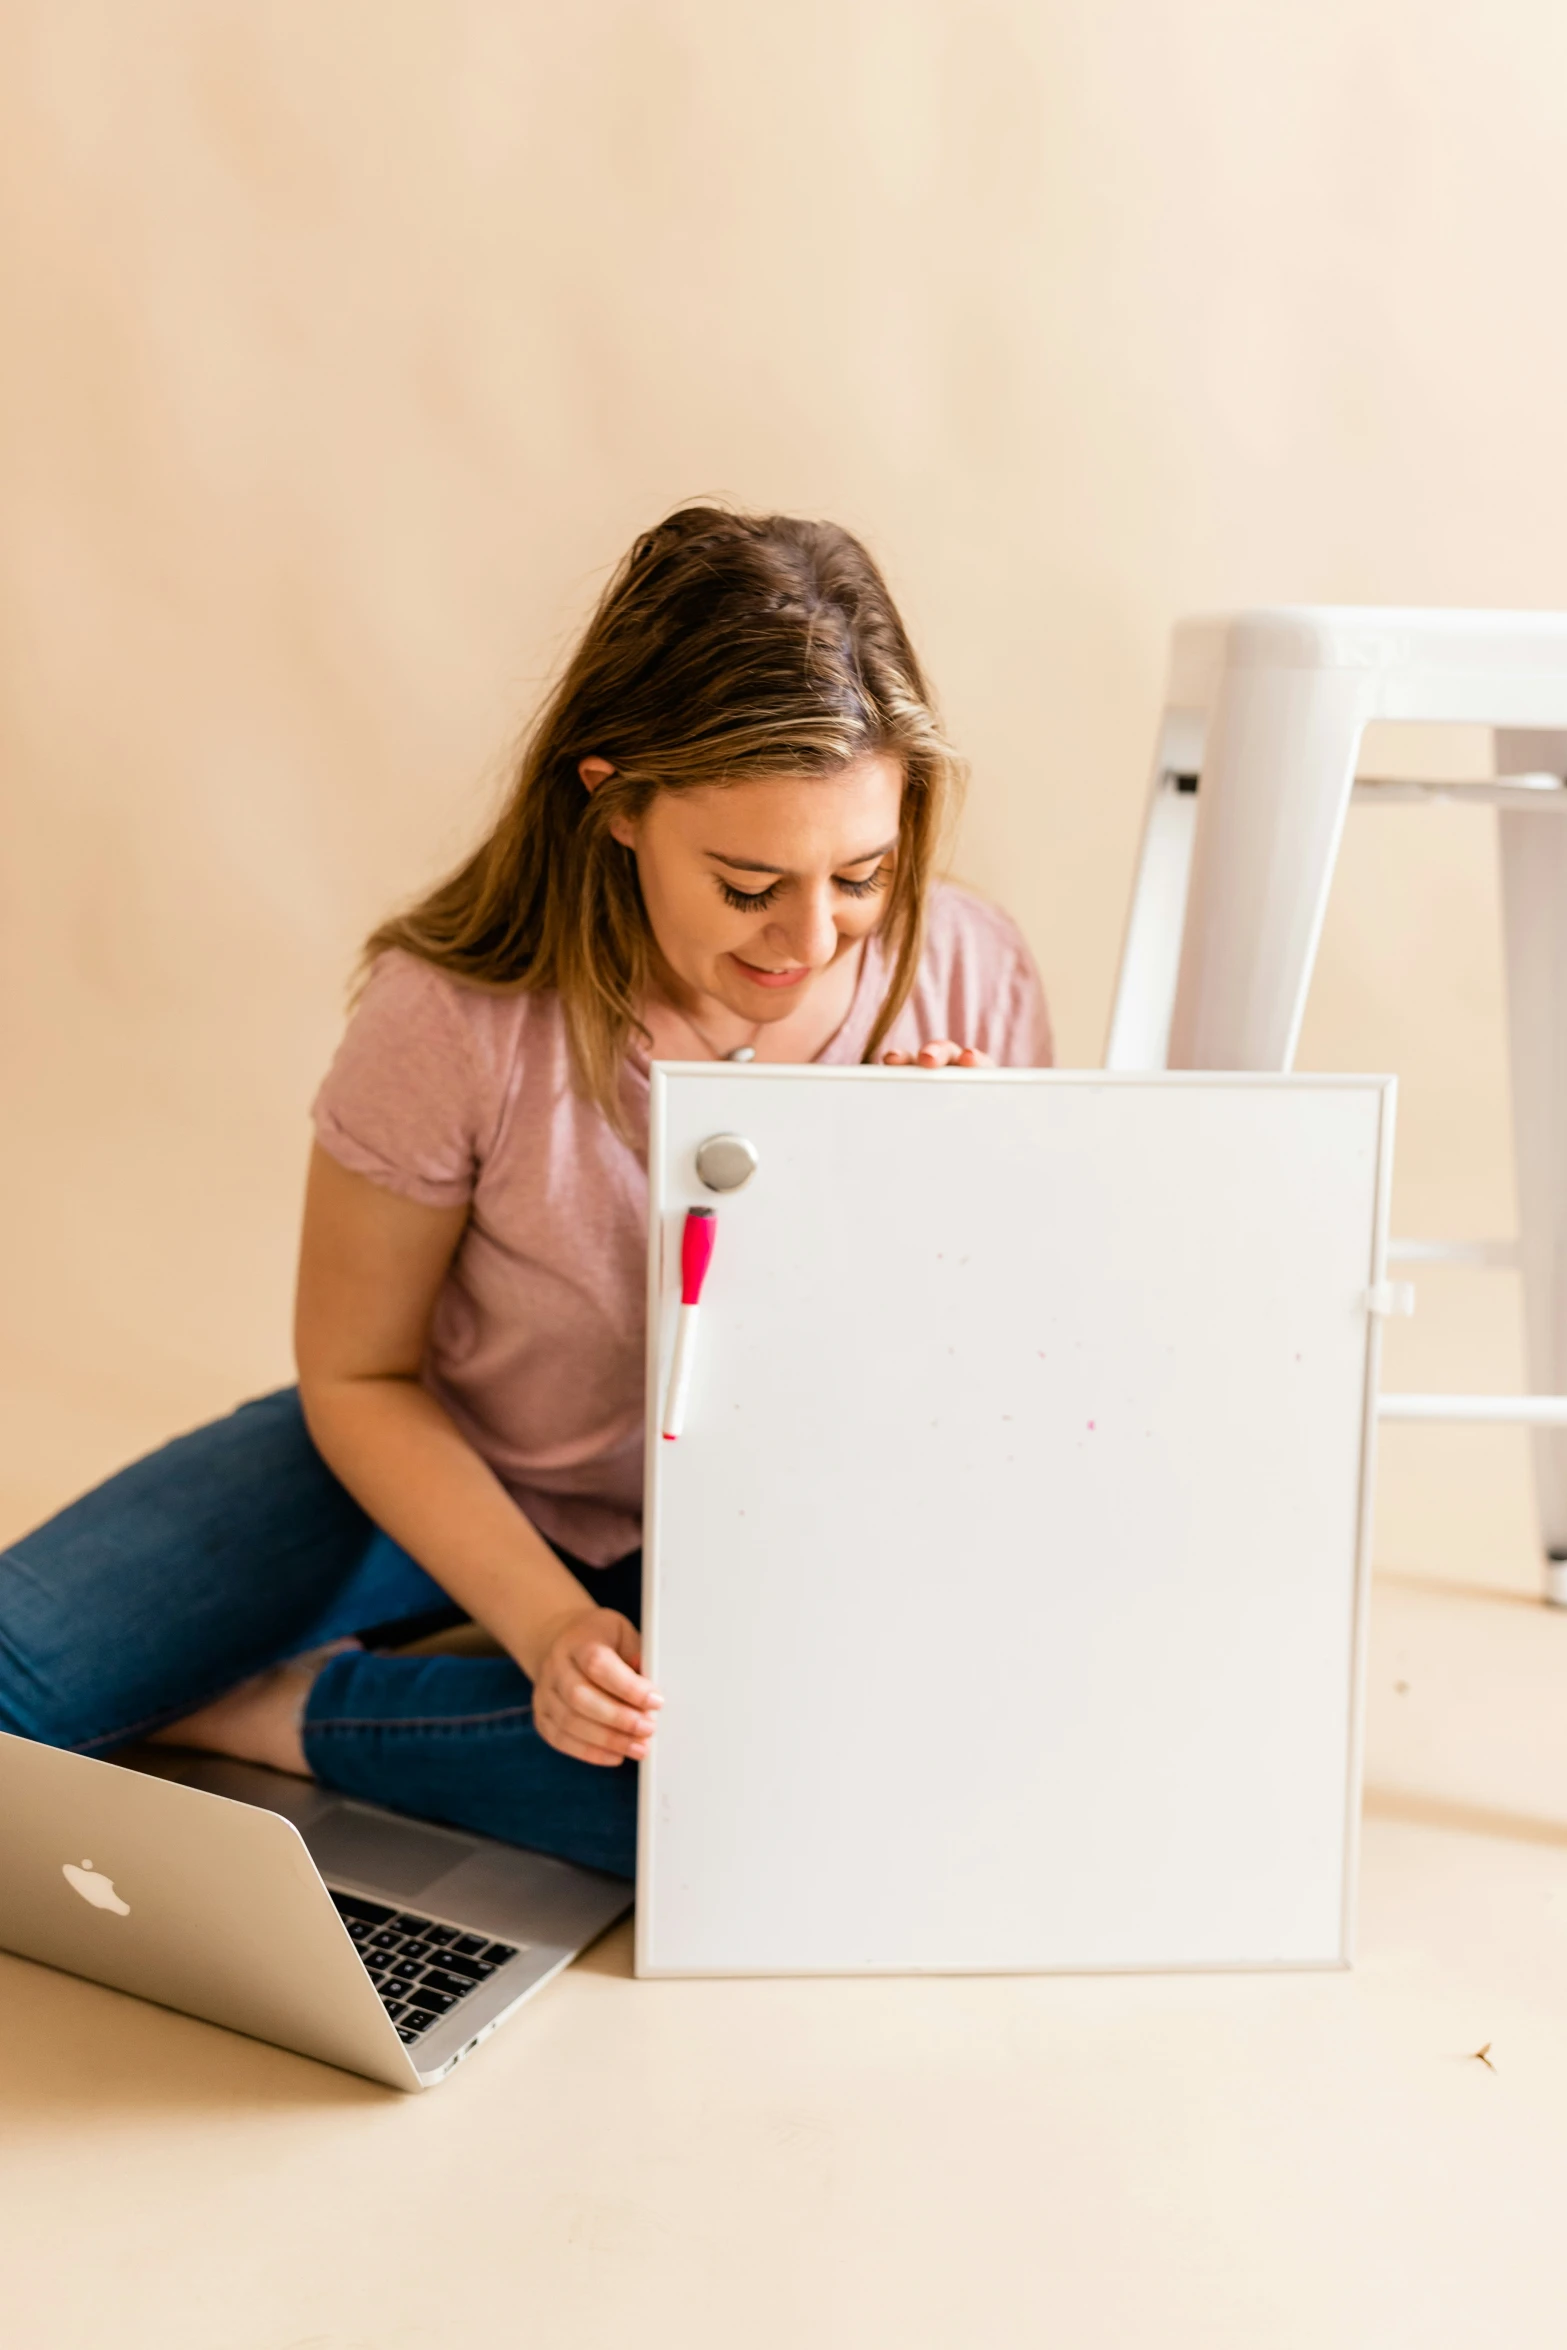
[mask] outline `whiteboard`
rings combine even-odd
[[[653,1070],[645,1657],[666,1702],[640,1789],[637,1967],[642,1975],[1311,1966],[1348,1963],[1358,1810],[1359,1714],[1378,1326],[1367,1292],[1382,1277],[1395,1089],[1393,1079],[699,1066]],[[690,1205],[718,1209],[684,1434],[660,1442],[657,1425],[679,1297],[680,1232]],[[758,1169],[744,1189],[715,1199],[695,1174],[698,1144],[728,1131],[754,1144]]]

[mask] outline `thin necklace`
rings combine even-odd
[[[703,1045],[713,1059],[736,1063],[747,1063],[755,1059],[755,1041],[763,1024],[759,1021],[753,1025],[751,1041],[726,1052],[720,1050],[687,1011],[676,1005],[677,1014]]]

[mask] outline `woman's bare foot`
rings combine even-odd
[[[153,1742],[217,1753],[307,1778],[312,1775],[305,1758],[302,1740],[303,1713],[316,1676],[329,1658],[360,1645],[350,1638],[293,1659],[244,1682],[207,1705],[152,1734]]]

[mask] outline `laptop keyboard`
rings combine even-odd
[[[503,1965],[518,1955],[518,1947],[471,1934],[418,1915],[329,1888],[331,1897],[404,2044],[414,2042]]]

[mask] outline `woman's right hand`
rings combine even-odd
[[[565,1617],[551,1632],[534,1679],[534,1720],[547,1742],[576,1759],[606,1767],[646,1757],[662,1698],[640,1672],[641,1648],[639,1633],[626,1617],[610,1609],[587,1606]]]

